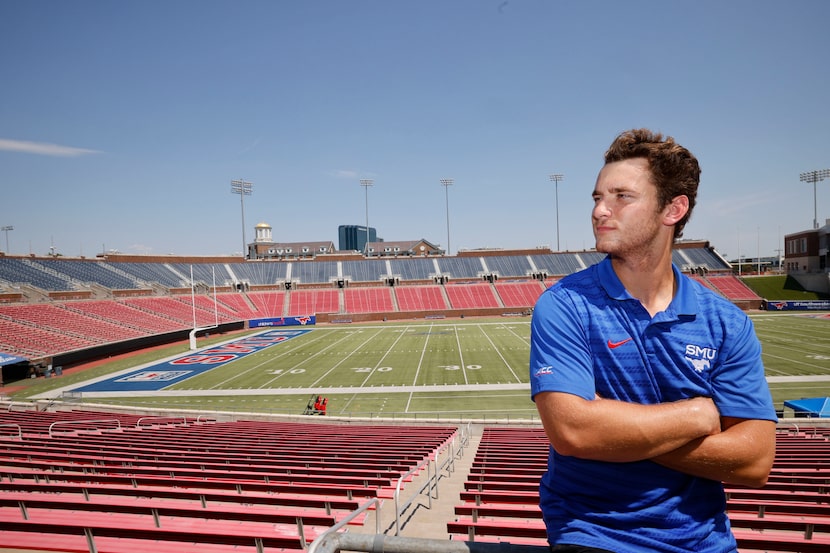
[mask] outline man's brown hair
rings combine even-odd
[[[701,171],[697,159],[685,148],[676,143],[673,137],[665,137],[661,134],[644,128],[628,130],[618,135],[606,152],[604,158],[606,164],[635,158],[645,158],[648,162],[653,182],[657,188],[659,209],[663,209],[676,197],[685,195],[689,201],[689,209],[685,216],[677,222],[674,228],[674,239],[682,237],[683,228],[688,221],[695,205]]]

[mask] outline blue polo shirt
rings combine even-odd
[[[543,293],[537,302],[531,325],[530,374],[532,396],[545,391],[567,392],[590,400],[599,396],[646,405],[702,396],[712,397],[722,416],[777,421],[761,360],[761,349],[750,320],[738,307],[673,268],[678,291],[667,309],[652,318],[642,305],[625,290],[607,258],[598,264],[566,277]],[[540,502],[551,544],[569,543],[601,548],[619,553],[640,552],[724,552],[737,550],[726,513],[722,483],[688,475],[648,461],[617,463],[587,460],[560,455],[551,447],[548,468],[540,484]]]

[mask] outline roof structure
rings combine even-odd
[[[830,397],[817,397],[813,398],[803,398],[796,400],[788,400],[784,402],[784,406],[793,409],[797,415],[799,414],[811,417],[830,418]]]

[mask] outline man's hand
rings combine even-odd
[[[753,487],[762,487],[766,482],[775,457],[775,423],[771,421],[723,417],[722,421],[723,431],[719,433],[694,440],[674,451],[655,457],[653,461],[670,468],[689,474],[714,480]]]

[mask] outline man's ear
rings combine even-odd
[[[680,195],[672,199],[671,203],[667,205],[664,211],[664,217],[663,222],[668,226],[674,225],[684,217],[688,213],[689,207],[689,200],[687,195]]]

